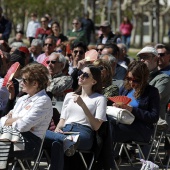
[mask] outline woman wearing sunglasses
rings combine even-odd
[[[101,79],[101,71],[95,66],[90,65],[83,68],[81,72],[79,72],[78,82],[79,86],[80,86],[76,92],[67,94],[64,101],[63,106],[61,113],[60,120],[54,132],[48,130],[46,134],[46,142],[51,144],[51,165],[50,170],[63,170],[64,164],[64,154],[63,146],[70,140],[66,138],[69,137],[63,133],[66,132],[72,132],[79,133],[79,137],[78,142],[70,146],[65,152],[66,156],[72,156],[77,148],[81,150],[90,150],[93,144],[94,134],[100,127],[103,121],[106,121],[106,100],[104,96],[100,94],[102,90]]]
[[[126,109],[132,113],[135,117],[135,118],[134,122],[130,125],[122,124],[115,124],[114,120],[111,120],[112,124],[113,132],[113,141],[116,142],[138,141],[143,142],[149,142],[154,131],[154,126],[152,125],[158,121],[159,117],[159,106],[160,101],[159,94],[157,88],[154,87],[148,84],[148,81],[149,71],[145,63],[144,63],[140,61],[133,61],[129,66],[124,85],[120,90],[120,95],[125,96],[126,96],[132,99],[130,103],[128,105],[122,104],[123,105],[114,104],[114,106],[121,108]]]
[[[23,92],[28,94],[19,98],[16,103],[13,109],[5,116],[0,119],[0,131],[1,129],[0,138],[4,139],[3,137],[4,133],[11,138],[8,139],[15,139],[17,136],[24,139],[25,150],[14,151],[12,147],[9,153],[9,157],[16,157],[20,159],[29,158],[33,158],[38,155],[39,150],[41,143],[41,139],[43,138],[51,120],[53,111],[52,108],[52,104],[51,100],[46,93],[45,89],[47,88],[48,82],[48,72],[47,68],[40,64],[31,64],[24,67],[21,71],[21,78],[22,76],[21,87]],[[2,161],[7,160],[8,154],[8,150],[3,154],[2,140],[0,142],[1,147],[0,150],[1,156],[4,159],[0,159],[0,170],[2,167]],[[11,96],[14,94],[14,86],[11,80],[7,86]],[[11,140],[14,145],[18,143],[12,140]],[[9,147],[8,143],[3,147]],[[3,165],[5,166],[5,161]]]

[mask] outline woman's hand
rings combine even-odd
[[[85,106],[85,104],[81,97],[79,96],[81,95],[73,94],[74,98],[75,99],[73,99],[75,103],[77,103],[81,108],[84,104]]]
[[[9,92],[9,98],[10,100],[14,99],[15,95],[15,90],[14,85],[12,81],[11,81],[7,83],[7,89]]]
[[[133,108],[132,106],[124,104],[119,104],[113,103],[113,107],[114,105],[115,107],[125,109],[129,111],[130,112],[132,112]]]
[[[63,132],[60,128],[56,127],[57,128],[53,131],[59,133],[63,133]]]

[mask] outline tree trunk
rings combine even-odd
[[[156,33],[155,42],[158,43],[159,43],[159,29],[160,31],[159,26],[159,0],[155,0],[156,10],[155,10],[156,24],[156,29],[155,27]]]
[[[121,1],[119,0],[117,0],[117,29],[115,30],[119,30],[119,27],[121,23],[121,17],[122,19],[121,12]]]
[[[144,19],[143,15],[142,16],[141,14],[140,21],[140,25],[139,23],[140,27],[140,37],[139,46],[142,47],[143,47],[143,40],[144,33],[143,29],[144,31],[143,26],[143,17]],[[142,8],[141,12],[142,11],[141,13],[143,14],[143,6],[140,8]]]

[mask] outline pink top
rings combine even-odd
[[[123,36],[124,35],[131,35],[131,32],[133,28],[133,25],[130,23],[125,23],[127,24],[122,23],[120,26],[120,30]]]
[[[49,57],[45,55],[45,53],[42,54],[40,54],[37,58],[37,62],[39,63],[43,63],[43,61],[44,61],[46,57]]]

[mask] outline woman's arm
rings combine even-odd
[[[96,131],[99,129],[103,121],[104,120],[100,120],[96,118],[92,115],[90,111],[80,96],[76,94],[72,94],[76,97],[74,97],[74,102],[75,102],[82,108],[88,119],[93,129]]]
[[[14,122],[20,118],[8,118],[5,123],[5,126],[11,126],[13,122]]]
[[[60,119],[59,123],[58,123],[56,128],[55,131],[56,132],[63,133],[63,131],[61,129],[64,127],[65,121],[64,119]]]

